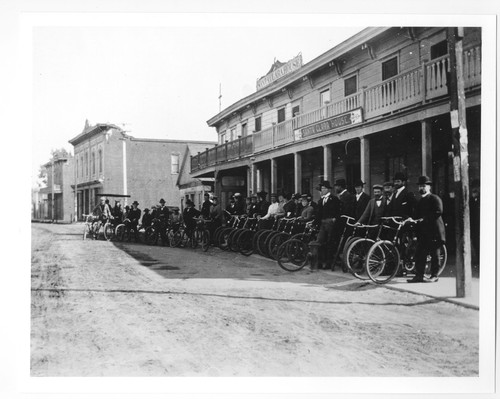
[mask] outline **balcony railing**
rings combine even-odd
[[[393,77],[379,84],[364,89],[357,93],[280,123],[274,125],[248,136],[223,144],[191,157],[191,170],[195,171],[222,162],[239,158],[294,142],[301,137],[295,134],[298,129],[359,108],[363,109],[364,119],[368,120],[377,117],[431,100],[448,95],[449,63],[449,56],[446,55],[425,63],[421,66]],[[465,90],[481,85],[481,47],[475,47],[464,50],[463,66]]]

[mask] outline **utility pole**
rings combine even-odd
[[[463,73],[463,28],[452,28],[447,28],[447,35],[450,65],[450,80],[449,84],[451,125],[452,131],[452,150],[455,202],[456,269],[456,289],[457,297],[470,297],[472,289],[471,251],[470,232],[469,193],[468,154],[468,135],[466,121],[466,112]]]
[[[55,219],[54,209],[55,209],[54,187],[54,167],[55,161],[56,160],[52,159],[51,166],[51,195],[52,199],[51,204],[51,211],[52,221],[56,220]]]
[[[221,112],[221,101],[222,97],[221,88],[221,82],[219,85],[219,98],[218,96],[219,102],[219,112]]]

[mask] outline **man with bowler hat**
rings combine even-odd
[[[418,180],[418,186],[421,197],[416,204],[415,213],[415,217],[417,222],[417,245],[415,259],[416,274],[412,279],[406,280],[410,283],[424,282],[424,274],[428,255],[431,255],[431,269],[430,271],[431,277],[425,281],[434,282],[438,281],[439,261],[439,247],[445,243],[445,226],[442,218],[443,208],[442,200],[436,195],[431,193],[431,180],[426,176],[421,176]]]
[[[209,193],[205,193],[204,196],[204,202],[202,203],[201,212],[201,216],[205,219],[209,219],[210,217],[210,209],[212,205],[212,202],[210,201],[210,197]]]
[[[364,182],[360,179],[355,181],[354,185],[356,193],[355,196],[356,201],[355,206],[355,219],[358,220],[361,216],[365,210],[367,205],[370,200],[370,196],[364,192]]]
[[[355,213],[355,199],[354,195],[347,191],[346,184],[346,179],[337,179],[334,184],[336,193],[338,197],[341,202],[341,214],[347,216],[354,217]]]
[[[390,208],[391,216],[399,216],[405,219],[412,216],[415,208],[416,200],[414,194],[411,192],[409,192],[405,185],[407,180],[406,176],[402,172],[398,172],[394,174],[393,182],[394,192],[391,199]]]
[[[132,204],[132,210],[131,208],[128,214],[128,218],[130,222],[129,228],[133,228],[135,236],[135,240],[138,241],[138,224],[141,217],[141,211],[138,207],[139,203],[135,200]]]
[[[341,204],[339,199],[330,192],[332,188],[329,181],[325,180],[320,184],[318,188],[321,193],[321,197],[318,203],[316,215],[316,222],[320,227],[317,239],[317,241],[322,247],[326,247],[324,252],[326,257],[326,268],[333,268],[333,263],[334,250],[333,246],[334,232],[334,228],[336,221],[340,218]]]

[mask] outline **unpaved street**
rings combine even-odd
[[[151,247],[141,244],[82,240],[83,225],[32,224],[31,376],[478,376],[478,311],[417,295],[391,290],[355,280],[342,274],[328,271],[289,273],[280,269],[276,263],[256,256],[247,257],[213,248],[204,254],[201,250]]]

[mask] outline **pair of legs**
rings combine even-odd
[[[416,270],[415,279],[423,279],[425,271],[428,256],[431,255],[431,271],[430,269],[431,278],[437,277],[439,269],[439,248],[443,243],[438,240],[427,240],[421,236],[418,241],[416,250],[415,259],[415,264]]]

